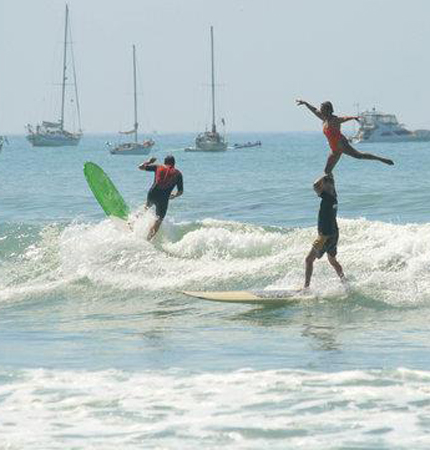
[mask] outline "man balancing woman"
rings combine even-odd
[[[359,117],[354,116],[340,117],[333,114],[334,111],[332,103],[328,101],[322,103],[319,110],[304,100],[297,99],[296,102],[298,106],[304,105],[316,116],[323,121],[323,132],[327,138],[331,151],[326,164],[324,171],[327,174],[331,174],[333,169],[343,153],[348,155],[357,159],[374,160],[382,162],[389,165],[393,165],[395,163],[390,159],[381,157],[368,153],[360,152],[352,147],[345,136],[341,132],[341,124],[348,121],[353,120],[359,121]]]
[[[321,199],[320,208],[318,216],[318,236],[305,260],[305,280],[304,289],[309,288],[313,271],[313,266],[315,259],[319,259],[326,253],[329,262],[343,283],[345,279],[342,267],[336,258],[337,252],[337,245],[339,237],[339,233],[336,216],[337,216],[337,195],[334,182],[332,175],[325,175],[314,182],[313,189]]]
[[[139,166],[140,170],[155,172],[154,182],[148,192],[146,207],[147,209],[154,205],[156,209],[156,219],[149,231],[147,239],[151,240],[155,235],[159,229],[164,218],[167,212],[169,200],[183,195],[183,180],[182,173],[175,168],[175,158],[171,155],[167,155],[164,160],[164,165],[158,165],[154,164],[157,158],[153,157]],[[176,193],[171,193],[176,186],[177,190]]]

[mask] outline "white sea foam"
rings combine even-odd
[[[153,244],[145,240],[152,218],[150,214],[137,217],[132,231],[119,230],[109,219],[96,224],[72,224],[61,230],[52,226],[44,229],[39,238],[14,260],[3,267],[2,286],[0,298],[4,300],[46,290],[57,289],[83,279],[99,285],[121,289],[174,290],[190,288],[203,289],[242,286],[261,288],[298,288],[303,282],[303,261],[315,237],[315,228],[289,229],[265,228],[239,223],[207,219],[201,222],[185,224],[176,224],[167,220]],[[418,224],[401,225],[369,221],[364,219],[352,220],[340,219],[341,237],[339,245],[339,258],[347,275],[351,280],[352,291],[391,304],[410,304],[427,302],[430,298],[430,243],[427,238],[430,232],[430,224]],[[345,294],[334,272],[325,259],[316,263],[312,289],[321,297]]]
[[[427,449],[430,445],[428,432],[430,411],[430,373],[403,369],[327,373],[286,370],[255,371],[250,369],[224,373],[193,373],[171,369],[167,371],[149,371],[134,373],[110,370],[97,372],[45,370],[3,371],[0,389],[0,426],[1,448],[20,448],[53,449],[62,448],[147,449],[182,448],[187,449],[228,447],[234,449],[270,449],[301,448],[305,449],[360,448]]]

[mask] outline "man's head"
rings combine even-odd
[[[335,192],[335,184],[334,179],[332,175],[328,175],[326,174],[315,181],[313,185],[314,190],[319,196],[324,192],[326,192],[333,195]]]
[[[175,159],[173,155],[167,155],[164,160],[164,164],[170,166],[174,167],[175,165]]]
[[[333,107],[332,103],[329,101],[324,101],[320,106],[320,110],[321,114],[325,117],[328,117],[332,115],[334,110]]]

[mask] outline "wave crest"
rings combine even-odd
[[[316,235],[315,227],[294,229],[267,227],[211,219],[190,223],[176,223],[166,220],[160,233],[152,245],[145,238],[153,216],[148,214],[136,218],[133,232],[120,231],[109,219],[96,224],[74,223],[64,227],[53,225],[26,233],[10,233],[7,237],[9,251],[2,254],[3,263],[0,270],[2,282],[0,298],[4,300],[45,290],[67,289],[69,285],[83,282],[115,289],[173,290],[190,288],[199,289],[289,288],[301,286],[303,279],[303,261]],[[353,292],[389,303],[414,304],[430,299],[430,244],[426,238],[430,231],[430,224],[417,224],[401,225],[369,221],[365,219],[340,219],[339,259],[352,282]],[[333,270],[324,262],[317,262],[314,273],[313,288],[319,297],[339,294],[339,283]]]

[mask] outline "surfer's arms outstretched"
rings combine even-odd
[[[298,106],[304,105],[316,116],[323,121],[323,132],[328,141],[331,151],[324,170],[326,174],[330,174],[343,153],[357,159],[376,160],[392,166],[395,163],[390,159],[381,157],[368,153],[360,152],[352,147],[346,137],[341,132],[341,124],[348,121],[353,120],[359,121],[359,117],[355,116],[351,116],[339,117],[333,114],[333,107],[331,103],[327,101],[322,103],[319,110],[314,106],[303,100],[298,99],[296,102]]]
[[[322,120],[324,120],[320,112],[316,107],[305,101],[297,98],[296,103],[298,106],[302,106],[303,105],[307,107],[307,109],[311,111],[315,116]]]

